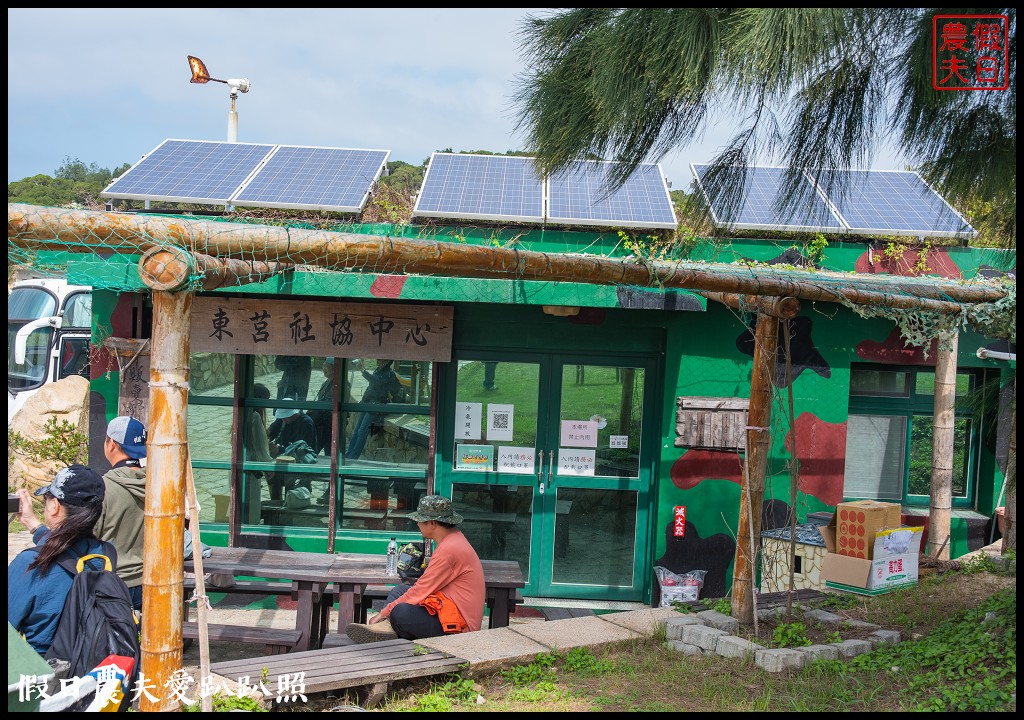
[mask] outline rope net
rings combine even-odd
[[[865,247],[848,245],[828,251],[829,270],[816,268],[799,244],[688,238],[660,232],[639,235],[602,227],[590,232],[513,227],[413,225],[382,223],[346,224],[326,215],[306,214],[298,219],[275,212],[242,211],[226,217],[107,212],[9,204],[9,279],[14,268],[27,267],[37,276],[66,277],[70,263],[86,263],[87,284],[99,289],[147,291],[129,281],[128,268],[146,254],[162,248],[187,266],[181,284],[194,290],[239,287],[289,273],[304,273],[303,294],[329,296],[337,289],[338,273],[353,275],[550,282],[642,290],[677,290],[802,299],[843,304],[864,317],[887,317],[898,325],[909,343],[924,344],[952,328],[974,326],[981,334],[1015,341],[1015,277],[999,267],[1012,267],[1013,253],[978,249],[966,250],[968,267],[958,268],[943,249],[919,249],[911,274],[881,274],[857,272]],[[445,287],[446,301],[481,301],[480,286],[455,280]]]

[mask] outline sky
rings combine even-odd
[[[516,133],[513,100],[516,76],[524,71],[518,34],[527,15],[543,15],[551,9],[187,9],[8,9],[8,181],[40,174],[52,175],[68,158],[110,169],[138,161],[166,139],[227,141],[230,102],[227,84],[191,84],[187,55],[202,58],[212,78],[249,78],[251,90],[237,97],[238,142],[390,150],[389,160],[419,165],[439,150],[503,152],[525,148],[524,138]],[[688,188],[693,177],[688,164],[708,162],[728,138],[729,123],[714,120],[699,141],[659,159],[664,175],[676,189]],[[871,166],[876,169],[903,169],[884,154]]]

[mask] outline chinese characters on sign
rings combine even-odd
[[[452,307],[313,301],[285,298],[252,297],[240,298],[201,296],[194,299],[191,316],[191,351],[196,352],[213,352],[233,354],[389,358],[448,362],[451,358],[451,348],[453,311]]]
[[[482,404],[473,402],[466,403],[457,402],[455,413],[455,440],[479,440],[481,436],[481,422]]]
[[[497,471],[502,472],[525,474],[533,474],[535,467],[535,449],[532,447],[498,446],[498,456]]]
[[[628,435],[610,435],[609,447],[615,449],[624,449],[628,448]]]
[[[561,425],[560,445],[570,447],[597,447],[598,431],[598,425],[597,421],[567,420],[562,420]]]
[[[684,506],[675,506],[673,517],[673,533],[674,537],[683,538],[685,533],[686,507]]]
[[[494,447],[490,445],[481,445],[459,444],[456,448],[455,469],[487,472],[493,470]]]
[[[934,15],[933,22],[932,54],[933,86],[935,90],[1006,90],[1009,86],[1008,17],[1004,15]]]
[[[595,476],[596,452],[591,450],[584,450],[559,448],[558,455],[558,475]]]

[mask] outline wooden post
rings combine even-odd
[[[141,667],[153,698],[143,693],[140,699],[140,710],[144,712],[175,710],[180,704],[166,689],[173,673],[182,668],[182,629],[185,481],[190,469],[187,441],[187,421],[191,311],[193,292],[189,288],[191,265],[185,252],[147,253],[140,263],[140,276],[153,291],[153,325],[150,372],[148,430],[149,438],[145,506],[143,568],[142,656]],[[199,537],[194,539],[194,553],[200,553]]]
[[[760,521],[770,440],[771,409],[773,388],[772,381],[777,360],[779,319],[766,315],[758,315],[756,325],[744,471],[741,489],[739,521],[733,575],[732,614],[741,624],[749,624],[753,622],[756,609],[753,598],[754,580],[756,573],[756,554],[760,535]]]
[[[949,560],[950,555],[950,541],[952,482],[955,435],[955,412],[958,333],[953,329],[942,333],[939,338],[936,361],[934,391],[933,443],[928,542],[929,553],[933,558]]]

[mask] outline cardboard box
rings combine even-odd
[[[901,506],[896,503],[889,503],[872,500],[862,500],[849,502],[839,503],[832,519],[827,527],[833,530],[834,546],[828,546],[829,538],[824,535],[828,552],[863,559],[873,559],[873,539],[878,531],[901,527]]]
[[[821,572],[826,587],[869,595],[877,595],[898,587],[916,584],[919,573],[919,556],[920,538],[923,528],[906,526],[878,531],[872,542],[873,559],[857,558],[832,552],[826,553]],[[830,542],[828,528],[821,528],[828,547]],[[830,545],[834,548],[834,537]]]
[[[919,553],[913,553],[872,560],[866,560],[830,553],[825,558],[821,574],[825,579],[825,587],[861,594],[876,595],[887,592],[895,588],[917,584],[919,572]]]

